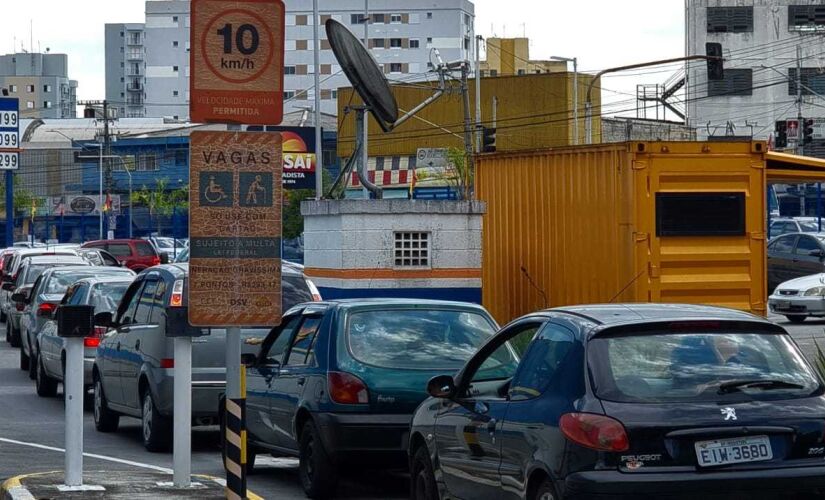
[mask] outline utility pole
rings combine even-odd
[[[463,62],[461,69],[462,74],[461,85],[461,90],[463,95],[464,107],[465,135],[465,149],[467,161],[465,176],[466,188],[465,195],[468,200],[473,198],[472,174],[474,171],[474,160],[472,140],[472,127],[468,84],[469,62]]]
[[[475,130],[476,128],[475,153],[481,153],[481,134],[482,128],[481,105],[481,81],[480,58],[480,46],[483,39],[481,35],[476,35],[475,54]]]
[[[363,119],[362,158],[365,175],[368,175],[369,167],[369,120],[367,116]],[[365,0],[364,17],[364,46],[367,51],[370,49],[369,44],[369,0]],[[363,187],[363,191],[365,198],[369,199],[370,196],[369,191],[366,187]]]
[[[313,0],[313,50],[315,71],[314,72],[315,102],[315,111],[314,115],[315,127],[315,138],[316,142],[315,149],[315,176],[316,200],[320,200],[323,196],[323,164],[321,120],[321,99],[320,76],[320,49],[319,28],[320,18],[319,13],[318,0]]]
[[[113,189],[113,179],[111,163],[111,146],[109,122],[108,103],[107,99],[100,101],[82,101],[78,104],[89,107],[102,106],[103,116],[103,141],[98,140],[100,151],[100,160],[101,164],[99,200],[100,206],[100,239],[104,239],[102,224],[103,226],[103,207],[105,203],[104,190],[104,185],[106,195],[111,197]],[[113,212],[109,218],[110,232],[115,227],[116,217]],[[102,160],[106,159],[105,166]],[[131,211],[131,199],[129,202]]]
[[[796,155],[804,155],[803,134],[802,132],[804,127],[802,109],[803,105],[802,94],[801,65],[801,47],[797,44],[796,51],[796,80],[798,120],[797,132]]]

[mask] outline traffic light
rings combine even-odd
[[[786,148],[788,145],[787,122],[784,120],[780,120],[775,122],[775,148]]]
[[[814,120],[809,118],[804,120],[804,124],[802,134],[803,139],[802,142],[805,145],[809,144],[813,142],[814,124]]]
[[[722,47],[720,43],[712,42],[708,42],[706,45],[707,66],[708,76],[708,80],[724,80],[723,60]]]
[[[496,152],[496,133],[497,129],[492,127],[483,127],[482,132],[482,152],[487,153],[492,153]]]

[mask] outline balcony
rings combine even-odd
[[[135,81],[136,82],[131,82],[127,84],[127,91],[134,92],[138,92],[143,90],[143,85],[141,82]]]
[[[127,100],[127,105],[130,106],[143,106],[144,104],[144,99],[141,97],[128,97]]]
[[[144,56],[143,51],[141,50],[130,50],[127,54],[127,59],[130,60],[143,60]]]
[[[140,33],[136,33],[134,34],[130,34],[127,38],[127,45],[132,46],[139,46],[143,45],[143,37]]]
[[[132,77],[139,76],[143,76],[143,72],[142,72],[141,68],[128,68],[126,72],[126,75]]]

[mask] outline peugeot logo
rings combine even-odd
[[[733,420],[737,420],[736,412],[735,408],[729,407],[725,407],[727,408],[722,408],[720,411],[723,416],[725,421]]]

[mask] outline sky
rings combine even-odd
[[[684,0],[577,0],[573,1],[549,0],[474,0],[476,11],[476,31],[483,36],[526,36],[531,39],[531,59],[544,59],[553,56],[578,57],[580,71],[598,70],[637,62],[684,56]],[[78,99],[104,99],[104,24],[119,22],[144,22],[144,0],[27,0],[11,9],[3,9],[0,51],[7,53],[24,48],[69,54],[70,77],[79,81]],[[615,102],[612,111],[623,111],[635,108],[633,102],[621,102],[633,98],[637,84],[663,83],[673,73],[675,65],[659,69],[631,72],[625,76],[606,77],[602,87],[616,92],[605,91],[604,102]]]

